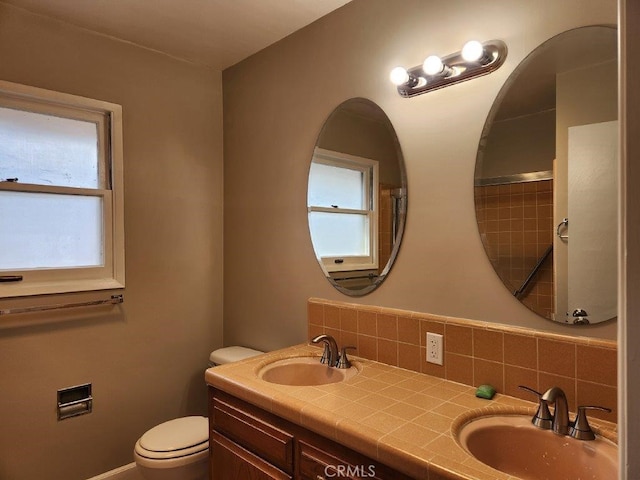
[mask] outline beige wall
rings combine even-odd
[[[336,109],[331,116],[331,121],[326,122],[316,145],[321,148],[375,160],[379,161],[378,166],[379,182],[383,184],[401,186],[401,172],[399,165],[397,146],[397,140],[393,131],[387,120],[361,114],[355,114],[347,110]]]
[[[13,316],[0,319],[0,478],[9,480],[81,480],[133,461],[132,450],[136,439],[149,427],[175,416],[206,413],[206,392],[202,375],[211,350],[222,345],[222,105],[220,72],[197,67],[121,42],[93,34],[0,4],[0,79],[118,103],[123,106],[126,252],[126,299],[121,309],[109,314],[57,314],[58,322],[33,327],[29,323],[52,319],[51,314],[17,320],[22,326],[6,327],[6,321],[17,322]],[[92,381],[95,401],[93,414],[56,422],[56,389]]]
[[[553,161],[555,157],[555,110],[548,110],[525,116],[497,121],[491,125],[491,129],[483,155],[484,160],[481,171],[477,173],[480,178],[491,178],[532,172],[553,170]]]
[[[406,162],[408,179],[408,215],[404,240],[396,263],[382,287],[355,302],[571,333],[575,330],[541,319],[514,299],[496,276],[482,248],[476,224],[473,196],[473,179],[477,145],[487,115],[502,84],[521,60],[541,42],[569,28],[592,24],[616,23],[616,0],[536,0],[494,0],[479,8],[476,1],[427,2],[422,0],[404,0],[401,8],[386,0],[357,0],[262,52],[223,72],[224,97],[225,191],[225,343],[240,342],[265,349],[291,344],[305,339],[306,299],[313,296],[331,299],[347,299],[329,285],[315,261],[308,232],[305,205],[308,165],[316,138],[328,114],[340,103],[350,97],[368,97],[384,109],[396,129]],[[416,66],[430,53],[450,54],[470,38],[505,40],[510,51],[504,65],[493,74],[411,99],[400,98],[388,80],[388,73],[395,65]],[[615,339],[616,325],[612,322],[579,330],[584,334]]]

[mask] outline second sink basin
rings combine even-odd
[[[490,415],[476,418],[462,426],[458,432],[458,439],[463,448],[480,461],[496,469],[525,480],[606,479],[618,478],[617,444],[598,436],[594,441],[580,441],[567,436],[556,435],[552,431],[539,429],[531,424],[531,417],[522,415]]]
[[[267,382],[292,386],[308,386],[329,384],[343,381],[353,377],[358,373],[357,368],[353,366],[347,369],[340,369],[321,364],[318,357],[295,357],[280,360],[267,364],[258,371],[258,377]]]

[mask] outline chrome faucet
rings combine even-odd
[[[318,343],[322,342],[324,345],[324,349],[323,354],[321,358],[321,363],[326,364],[334,368],[338,363],[339,357],[337,344],[335,340],[332,336],[325,334],[321,334],[312,339],[312,343]]]
[[[532,419],[532,423],[539,428],[544,429],[552,429],[557,435],[567,435],[579,440],[594,440],[596,437],[588,422],[586,414],[586,410],[598,410],[610,413],[612,410],[606,407],[587,405],[589,406],[578,406],[576,418],[574,422],[569,422],[569,415],[567,401],[565,393],[558,387],[553,387],[542,394],[526,386],[521,385],[518,387],[538,396],[539,402],[539,407]],[[553,415],[549,411],[547,403],[554,402],[555,405]]]
[[[565,393],[558,387],[552,387],[541,396],[541,400],[548,402],[554,402],[554,408],[552,426],[553,432],[559,435],[567,435],[569,432],[569,420],[568,405]]]

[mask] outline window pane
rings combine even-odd
[[[87,188],[99,188],[98,157],[98,132],[96,123],[0,107],[0,179],[15,178],[21,183]]]
[[[308,197],[308,206],[315,206],[326,207],[337,206],[343,209],[366,209],[367,207],[363,205],[364,194],[363,175],[362,171],[328,165],[312,162],[310,171]]]
[[[103,266],[102,197],[0,191],[0,215],[3,225],[0,231],[0,270],[18,270],[38,268],[53,268]]]
[[[349,256],[369,256],[369,224],[367,215],[337,213],[309,212],[309,223],[315,251],[318,257]]]

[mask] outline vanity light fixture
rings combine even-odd
[[[400,95],[407,98],[473,78],[490,73],[497,69],[503,64],[507,54],[507,47],[505,43],[499,40],[492,40],[483,43],[473,40],[466,43],[460,51],[441,58],[435,55],[428,56],[422,65],[414,67],[409,70],[398,66],[391,71],[390,80],[395,84]]]

